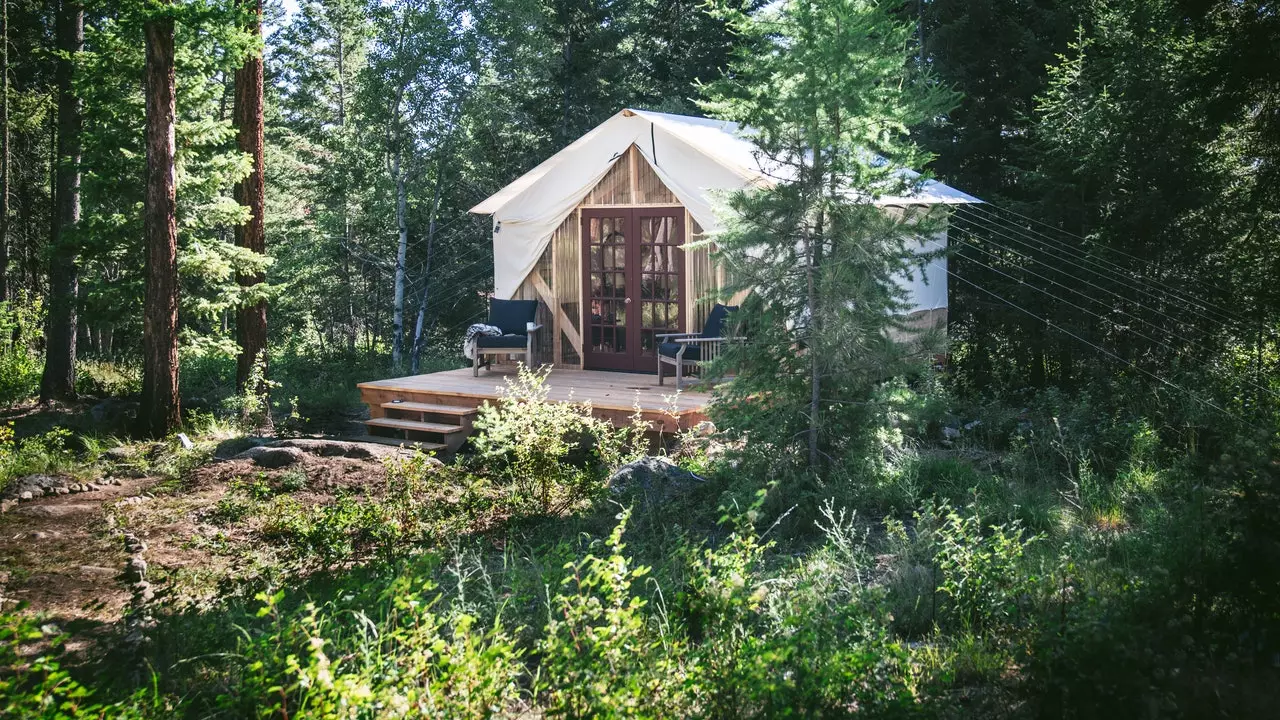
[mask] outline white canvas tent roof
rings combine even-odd
[[[772,183],[756,148],[735,123],[689,116],[630,109],[622,110],[470,210],[475,214],[492,214],[495,266],[495,294],[502,299],[512,297],[544,251],[554,231],[605,175],[613,163],[634,143],[659,177],[702,228],[710,233],[720,228],[714,210],[716,193]],[[923,205],[977,203],[978,199],[936,181],[927,181],[910,197],[881,197],[877,202],[884,205]],[[946,307],[944,273],[940,306],[935,297],[924,302],[925,306]]]

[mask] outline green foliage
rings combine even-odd
[[[550,368],[535,370],[522,367],[517,377],[506,379],[507,386],[496,404],[483,405],[475,422],[477,434],[470,439],[479,460],[497,483],[510,487],[514,504],[533,504],[545,513],[561,511],[592,497],[604,488],[602,473],[643,453],[645,439],[639,417],[630,427],[615,429],[609,422],[593,418],[589,404],[549,402],[546,381]]]
[[[0,405],[11,405],[31,398],[37,394],[43,366],[37,353],[29,347],[26,337],[16,343],[13,339],[17,333],[25,333],[27,337],[35,338],[34,329],[41,326],[41,308],[38,304],[31,306],[0,301]]]
[[[632,583],[648,575],[649,567],[629,567],[621,539],[630,513],[624,510],[606,543],[608,557],[589,555],[565,566],[567,574],[558,593],[551,599],[546,637],[539,648],[546,701],[551,712],[573,718],[662,717],[660,705],[677,687],[670,662],[679,649],[668,644],[661,648],[642,611],[646,603],[632,592]]]
[[[32,474],[73,474],[77,476],[92,472],[91,467],[95,457],[81,457],[72,446],[73,434],[65,428],[54,429],[44,434],[16,441],[11,424],[0,426],[0,487],[5,486],[15,478]]]
[[[874,203],[880,196],[909,195],[921,182],[911,171],[930,159],[910,138],[907,130],[945,112],[954,104],[954,95],[940,87],[913,58],[913,26],[896,18],[890,4],[849,0],[838,2],[783,2],[752,14],[730,6],[719,9],[732,28],[765,48],[741,53],[725,78],[711,86],[707,110],[749,128],[766,172],[782,180],[769,188],[749,188],[729,196],[725,230],[715,236],[718,260],[734,270],[724,295],[750,290],[735,332],[749,341],[731,344],[722,359],[723,369],[735,371],[735,381],[722,388],[715,412],[718,425],[775,445],[780,462],[795,461],[796,449],[806,447],[803,463],[813,469],[867,453],[867,437],[881,415],[872,400],[880,383],[907,369],[906,327],[898,320],[910,308],[896,278],[921,270],[931,255],[915,251],[916,239],[935,233],[941,219],[930,212],[890,212]]]
[[[0,715],[13,718],[39,718],[43,720],[74,720],[109,717],[125,719],[146,717],[147,713],[141,712],[143,695],[140,691],[130,702],[106,703],[96,701],[94,691],[77,680],[58,662],[67,639],[53,623],[43,624],[31,616],[6,612],[0,615]]]
[[[524,674],[519,653],[500,624],[485,629],[476,618],[461,612],[436,610],[442,602],[431,584],[405,579],[391,585],[381,599],[386,613],[377,618],[377,626],[365,612],[335,604],[307,604],[289,613],[279,607],[285,593],[257,595],[262,606],[257,615],[268,622],[248,631],[240,649],[245,661],[241,680],[234,692],[220,699],[224,707],[265,717],[336,718],[380,712],[435,718],[474,717],[488,715],[512,706],[521,694],[516,681]],[[351,611],[362,621],[354,627],[340,618]]]
[[[76,370],[76,393],[97,397],[127,397],[137,395],[141,390],[141,368],[136,364],[106,360],[78,359]]]

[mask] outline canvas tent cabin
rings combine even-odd
[[[656,334],[699,331],[726,276],[707,248],[687,249],[683,247],[717,228],[715,206],[720,193],[771,182],[756,148],[734,123],[626,108],[470,210],[493,218],[495,297],[538,300],[542,360],[561,368],[613,370],[655,370]],[[903,281],[919,324],[945,324],[947,301],[946,267],[937,263]],[[910,197],[879,198],[878,203],[887,207],[927,206],[981,201],[938,182],[927,181]],[[922,247],[946,246],[946,230],[938,237],[922,239]]]

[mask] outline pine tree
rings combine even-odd
[[[144,319],[144,364],[141,400],[137,418],[137,433],[145,437],[164,437],[180,424],[180,409],[178,374],[178,285],[175,160],[175,121],[176,111],[174,25],[171,2],[163,2],[160,7],[152,10],[144,25],[146,46],[145,83],[146,105],[146,194],[143,214],[146,239],[146,285]]]
[[[265,192],[263,60],[261,48],[254,47],[235,74],[235,92],[234,111],[238,148],[249,156],[251,167],[248,175],[237,184],[235,196],[237,202],[247,207],[250,214],[248,221],[235,229],[235,244],[246,251],[260,255],[265,254]],[[246,388],[257,363],[266,364],[267,336],[267,302],[261,295],[261,288],[265,283],[265,274],[260,270],[253,273],[237,273],[237,281],[244,291],[237,313],[236,330],[240,350],[237,361],[237,390],[243,394],[247,389],[260,394],[266,388]],[[262,34],[262,0],[241,0],[240,5],[249,17],[247,25],[249,34],[260,41]]]
[[[57,30],[59,54],[57,72],[58,102],[56,185],[49,281],[50,306],[46,336],[46,362],[41,382],[41,401],[71,397],[74,393],[79,292],[78,241],[77,232],[81,214],[80,183],[82,104],[75,87],[76,55],[82,51],[84,42],[84,10],[81,4],[72,0],[62,0],[58,13]]]
[[[906,131],[948,110],[955,94],[939,87],[914,61],[914,27],[893,17],[894,5],[873,0],[793,0],[754,14],[724,10],[730,26],[764,50],[740,54],[724,80],[712,86],[707,108],[720,117],[743,123],[762,152],[761,163],[777,182],[771,187],[738,192],[730,198],[726,229],[714,239],[733,276],[733,289],[753,291],[741,317],[751,341],[733,346],[724,357],[738,374],[724,389],[717,416],[729,427],[744,431],[769,428],[752,439],[773,438],[784,451],[803,438],[805,463],[813,470],[856,449],[856,442],[866,437],[875,387],[902,370],[906,346],[890,336],[903,328],[895,319],[905,307],[897,279],[919,262],[907,240],[936,229],[930,214],[886,211],[875,203],[878,197],[905,195],[919,182],[903,170],[922,167],[928,157],[913,143]]]

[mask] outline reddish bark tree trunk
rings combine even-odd
[[[41,382],[41,400],[45,402],[74,396],[77,323],[78,270],[76,230],[80,217],[81,104],[74,90],[74,55],[82,50],[84,41],[83,8],[79,3],[65,1],[60,4],[56,24],[58,47],[65,55],[58,58],[56,71],[58,124],[55,181],[55,204],[52,232],[52,251],[49,270],[49,306],[46,336],[46,363]]]
[[[163,437],[177,427],[180,421],[178,373],[178,282],[176,217],[174,21],[170,15],[154,15],[145,23],[146,187],[144,202],[144,228],[146,247],[146,277],[144,323],[144,372],[141,402],[137,419],[137,431],[140,436]]]
[[[265,253],[265,224],[263,58],[258,51],[247,57],[235,74],[235,98],[233,112],[239,150],[251,156],[252,168],[251,173],[235,186],[235,200],[248,207],[251,213],[249,221],[235,230],[235,244],[258,254]],[[244,392],[255,362],[266,362],[267,332],[267,307],[264,299],[248,304],[242,304],[237,311],[237,340],[241,349],[237,364],[237,389]],[[261,38],[262,0],[241,0],[241,4],[253,11],[249,31]],[[237,281],[242,287],[249,288],[265,282],[263,272],[248,274],[237,274]],[[254,392],[263,392],[264,388],[254,388]]]
[[[3,4],[2,13],[3,30],[0,34],[0,303],[9,299],[9,289],[8,276],[10,260],[9,245],[10,189],[10,138],[8,97],[9,93],[9,25],[8,0],[0,0]]]

